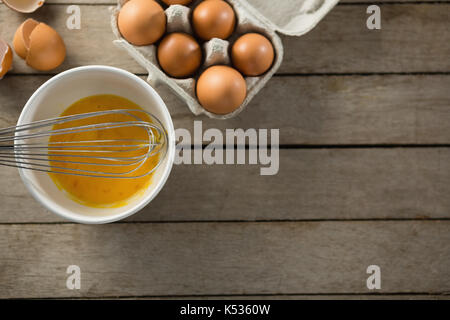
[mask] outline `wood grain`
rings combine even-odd
[[[280,171],[276,177],[259,176],[259,166],[175,166],[166,186],[154,201],[141,212],[122,223],[100,226],[86,226],[67,223],[44,209],[29,195],[14,168],[0,168],[0,298],[115,297],[165,298],[170,297],[199,298],[280,299],[449,299],[450,285],[450,124],[450,34],[448,30],[450,2],[426,0],[377,1],[382,11],[382,31],[368,31],[365,26],[369,0],[343,0],[314,30],[301,38],[282,36],[286,56],[281,69],[242,115],[226,122],[193,117],[185,105],[164,88],[158,88],[172,115],[176,128],[192,129],[194,120],[203,120],[203,128],[280,128],[280,144],[288,147],[281,150]],[[17,27],[28,16],[49,23],[61,33],[68,47],[68,57],[61,67],[44,76],[29,68],[16,55],[13,71],[0,82],[0,127],[14,125],[26,100],[50,75],[79,65],[102,64],[117,66],[141,75],[146,72],[124,52],[113,46],[108,7],[116,4],[115,0],[48,0],[45,6],[32,15],[20,15],[0,4],[0,37],[10,42]],[[372,264],[380,265],[382,272],[382,290],[373,295],[366,287],[366,267]],[[69,31],[65,26],[67,5],[81,3],[82,30]],[[66,290],[66,267],[72,264],[80,265],[82,272],[82,290]]]
[[[366,6],[339,6],[329,13],[315,29],[301,38],[289,37],[283,38],[287,53],[280,73],[361,73],[384,72],[388,73],[397,72],[448,72],[450,68],[450,32],[448,32],[448,22],[450,18],[450,4],[429,4],[411,5],[402,4],[398,5],[385,5],[381,7],[382,21],[381,30],[374,31],[366,28]]]
[[[185,128],[193,132],[194,120],[201,120],[204,129],[215,128],[222,130],[229,128],[273,128],[280,129],[280,143],[284,145],[348,145],[389,144],[450,144],[450,90],[450,75],[392,76],[348,76],[276,77],[271,80],[266,88],[259,93],[244,112],[236,118],[225,121],[212,120],[205,117],[194,117],[185,104],[164,87],[157,88],[168,107],[176,128]],[[50,77],[48,76],[21,76],[11,75],[3,79],[0,86],[0,127],[11,126],[16,123],[23,106],[34,91]]]
[[[425,4],[396,4],[382,5],[382,31],[373,31],[366,29],[366,5],[338,6],[311,32],[302,37],[282,37],[285,45],[285,58],[280,73],[360,73],[407,72],[450,72],[450,34],[447,29],[450,18],[450,4],[442,3],[437,5]],[[48,23],[56,28],[64,38],[68,49],[68,55],[64,64],[51,72],[56,73],[66,69],[82,65],[93,64],[112,65],[123,68],[135,73],[142,73],[146,71],[123,51],[112,44],[113,36],[110,25],[109,5],[82,5],[82,30],[69,30],[64,26],[68,16],[65,12],[67,5],[47,5],[30,16]],[[0,21],[9,21],[0,28],[0,37],[11,43],[15,30],[25,18],[2,5],[0,9]],[[28,67],[16,56],[13,73],[37,73]]]
[[[65,225],[22,225],[0,226],[0,258],[2,262],[0,273],[0,298],[100,296],[214,295],[218,294],[255,295],[261,294],[360,293],[370,293],[366,286],[366,268],[373,264],[380,266],[382,274],[382,287],[379,293],[418,293],[439,294],[450,291],[450,221],[428,222],[372,222],[246,223],[123,224],[99,226]],[[74,263],[81,268],[81,291],[66,290],[66,268]]]
[[[450,218],[450,148],[414,149],[395,148],[391,149],[281,150],[279,175],[273,176],[259,176],[259,166],[242,165],[236,166],[209,166],[181,165],[175,166],[166,186],[152,203],[127,221],[204,221],[251,220],[380,219]],[[44,209],[28,194],[15,169],[0,168],[2,179],[0,186],[0,222],[54,222],[62,220]]]
[[[418,3],[429,2],[436,2],[436,0],[379,0],[375,1],[369,0],[339,0],[338,6],[341,4],[358,4],[362,3],[375,4],[388,4],[393,2],[396,3],[402,2],[411,3],[420,2]],[[45,4],[103,4],[109,4],[114,5],[118,2],[114,0],[46,0]],[[438,2],[450,2],[450,1],[446,0],[441,0]],[[163,2],[159,0],[155,0],[161,3]]]
[[[411,294],[407,295],[403,294],[397,294],[393,295],[387,294],[340,294],[328,295],[324,294],[306,295],[308,294],[300,295],[269,295],[257,296],[251,295],[241,296],[237,295],[227,296],[204,296],[158,297],[139,297],[117,298],[117,300],[163,300],[220,300],[450,300],[450,295],[446,294],[439,295],[427,294]],[[71,299],[77,299],[76,297]]]

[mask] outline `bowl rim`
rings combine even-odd
[[[153,192],[139,201],[131,208],[115,215],[97,216],[90,216],[79,214],[74,214],[67,210],[58,210],[59,206],[54,205],[54,201],[40,194],[25,176],[25,169],[18,168],[21,179],[27,189],[36,200],[48,210],[61,217],[71,221],[83,224],[106,224],[124,219],[138,212],[150,203],[158,194],[162,189],[166,182],[171,172],[174,163],[175,151],[175,132],[171,115],[166,105],[160,96],[153,87],[145,81],[134,74],[125,70],[115,67],[100,65],[91,65],[73,68],[60,73],[54,76],[41,85],[31,96],[27,101],[22,110],[16,125],[20,125],[24,120],[25,115],[31,111],[34,107],[33,103],[38,96],[51,85],[60,79],[69,75],[80,72],[101,71],[112,72],[136,82],[147,89],[157,102],[158,107],[167,118],[167,124],[164,125],[168,135],[168,148],[165,158],[168,163]]]

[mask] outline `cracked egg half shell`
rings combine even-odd
[[[1,39],[0,40],[0,79],[2,79],[5,74],[10,70],[12,66],[13,56],[12,51],[8,44]]]
[[[20,25],[14,36],[13,42],[14,50],[20,57],[26,61],[27,65],[37,70],[44,71],[49,71],[61,65],[65,58],[66,54],[66,48],[63,40],[59,34],[51,27],[44,23],[42,23],[30,18]]]
[[[43,0],[2,0],[5,5],[12,9],[21,13],[31,13],[35,11],[43,5],[45,1]]]

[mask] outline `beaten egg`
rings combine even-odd
[[[92,207],[119,207],[127,204],[128,200],[141,193],[151,182],[152,174],[145,175],[157,166],[159,159],[159,154],[150,157],[139,167],[135,165],[136,171],[132,173],[132,177],[144,175],[143,177],[125,179],[92,177],[53,173],[49,173],[54,183],[75,201],[84,205]],[[148,140],[148,133],[141,128],[137,127],[125,127],[102,130],[89,131],[60,135],[53,135],[49,138],[49,142],[68,143],[97,140],[116,140],[131,139]],[[84,98],[69,106],[60,116],[65,116],[100,111],[122,109],[141,109],[138,105],[127,99],[114,95],[97,95]],[[89,125],[97,123],[132,121],[137,119],[124,114],[110,114],[99,117],[81,119],[55,125],[53,129],[61,129]],[[58,157],[50,156],[50,165],[62,167],[61,171],[65,173],[64,168],[71,169],[105,171],[105,167],[100,165],[95,167],[78,163],[65,163],[57,162]],[[123,173],[134,168],[118,166],[119,167],[108,167],[106,172]],[[125,157],[141,156],[144,151],[132,151],[126,150],[120,154]],[[79,154],[73,153],[64,159],[74,162],[80,162]],[[136,114],[141,120],[150,122],[149,117],[141,112]],[[96,160],[96,163],[102,164],[101,160]],[[106,150],[111,152],[111,147]]]

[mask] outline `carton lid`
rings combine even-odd
[[[299,36],[304,34],[314,28],[319,21],[337,4],[339,0],[279,0],[275,1],[259,0],[239,0],[242,6],[247,7],[247,10],[251,11],[258,19],[278,32],[288,35]]]

